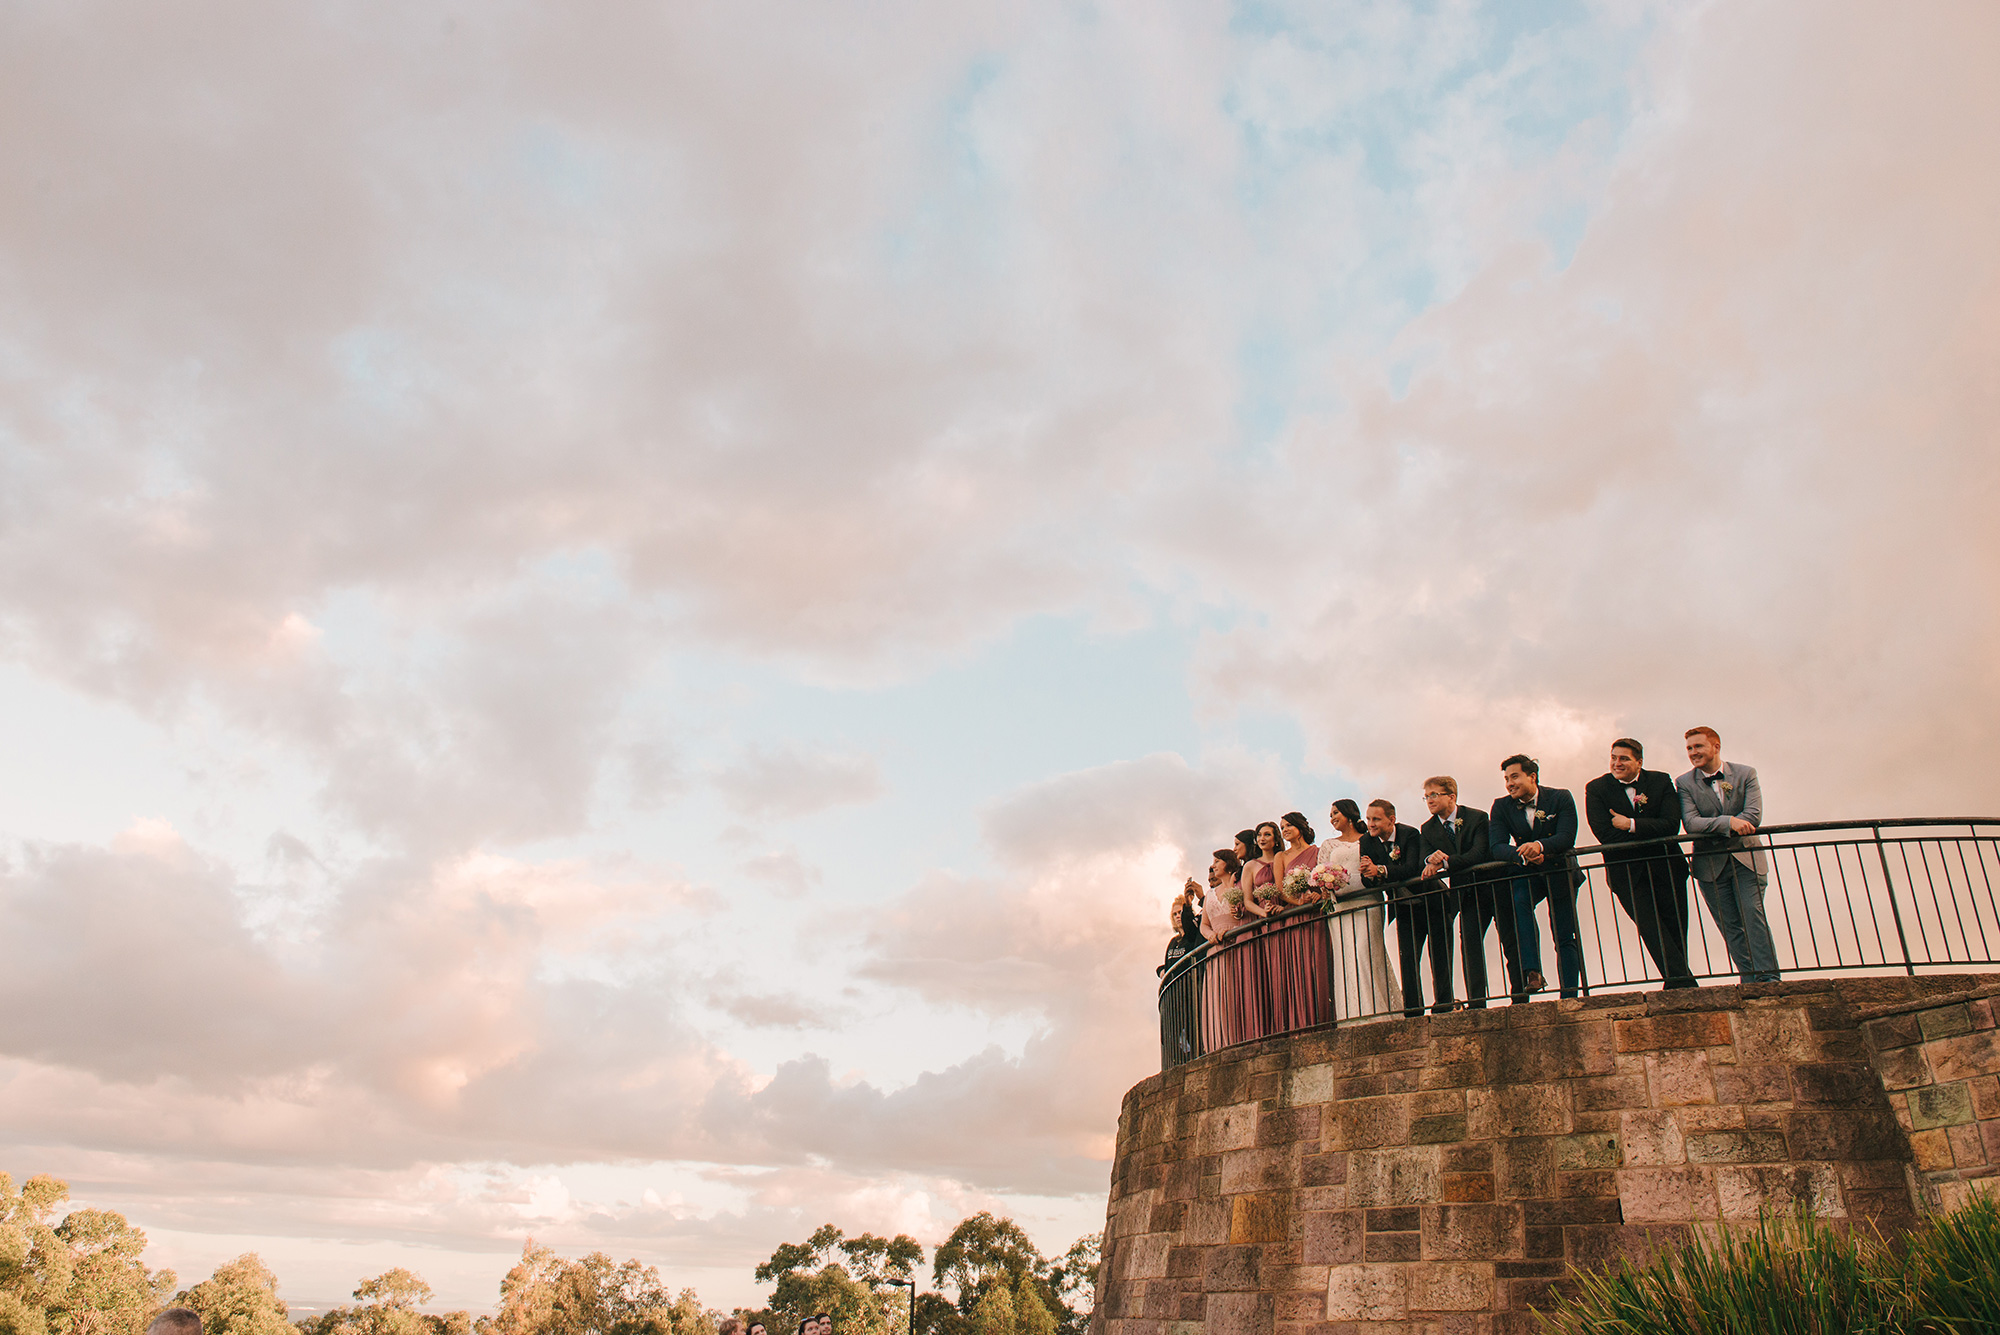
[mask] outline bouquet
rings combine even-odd
[[[1308,869],[1298,868],[1289,872],[1284,879],[1283,886],[1285,896],[1294,900],[1310,897],[1311,892]]]
[[[1222,892],[1222,897],[1229,906],[1233,912],[1240,913],[1245,901],[1244,892],[1239,885],[1232,885]]]
[[[1315,867],[1309,874],[1308,882],[1311,887],[1322,894],[1329,905],[1338,899],[1340,892],[1348,886],[1349,874],[1344,868],[1328,864]]]

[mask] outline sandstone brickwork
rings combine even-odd
[[[1192,1335],[1199,1330],[1266,1335],[1505,1335],[1537,1329],[1531,1307],[1551,1305],[1571,1266],[1596,1267],[1684,1236],[1689,1228],[1807,1202],[1820,1214],[1896,1230],[1915,1221],[1913,1143],[1920,1146],[1929,1180],[1953,1191],[2000,1164],[2000,1065],[1990,997],[1961,1000],[1987,978],[1829,979],[1594,997],[1337,1027],[1229,1049],[1142,1082],[1124,1100],[1111,1190],[1094,1335]],[[1875,1065],[1891,1052],[1897,1065],[1888,1090]]]

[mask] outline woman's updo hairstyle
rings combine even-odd
[[[1234,841],[1240,844],[1248,856],[1256,857],[1258,849],[1255,828],[1247,828],[1238,832],[1234,837]]]
[[[1240,877],[1242,866],[1241,860],[1237,856],[1233,850],[1215,850],[1212,855],[1213,859],[1222,863],[1229,876],[1234,877]]]
[[[1331,805],[1346,817],[1351,827],[1357,830],[1364,829],[1364,824],[1360,807],[1352,798],[1343,798],[1336,801]]]
[[[1272,831],[1274,843],[1272,857],[1283,852],[1284,844],[1282,833],[1279,829],[1276,821],[1266,821],[1258,823],[1255,832],[1258,837],[1267,828]],[[1256,856],[1263,856],[1261,843],[1253,841],[1250,846]]]
[[[1282,819],[1284,823],[1289,824],[1300,833],[1304,842],[1310,844],[1316,842],[1316,836],[1312,826],[1300,812],[1286,813]]]

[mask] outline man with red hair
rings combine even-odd
[[[1693,873],[1743,983],[1776,981],[1780,978],[1774,943],[1764,909],[1767,869],[1761,845],[1753,838],[1763,819],[1761,790],[1755,768],[1722,760],[1719,735],[1714,728],[1700,725],[1685,732],[1687,754],[1694,768],[1676,780],[1685,831],[1705,837],[1694,842]]]

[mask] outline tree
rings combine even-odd
[[[1102,1233],[1092,1233],[1077,1239],[1050,1269],[1050,1284],[1059,1303],[1055,1313],[1060,1330],[1066,1335],[1079,1335],[1086,1328],[1095,1305],[1097,1278],[1101,1261]]]
[[[972,1327],[976,1335],[1017,1335],[1015,1307],[1009,1290],[1003,1283],[992,1283],[979,1299],[971,1315]]]
[[[479,1335],[714,1335],[721,1313],[702,1308],[693,1290],[684,1288],[676,1298],[668,1293],[655,1267],[642,1267],[636,1259],[617,1265],[602,1251],[571,1262],[528,1239],[520,1260],[502,1280],[500,1312],[477,1323]]]
[[[0,1335],[139,1335],[146,1321],[174,1290],[176,1279],[171,1271],[152,1271],[139,1260],[146,1246],[146,1236],[118,1213],[91,1209],[71,1211],[58,1222],[50,1222],[55,1210],[69,1197],[66,1183],[47,1175],[32,1176],[16,1190],[11,1176],[0,1172]]]
[[[866,1233],[850,1239],[836,1226],[826,1223],[804,1243],[782,1243],[767,1262],[755,1267],[755,1280],[776,1285],[768,1309],[752,1316],[780,1330],[824,1310],[841,1331],[888,1335],[901,1329],[899,1294],[887,1287],[890,1279],[911,1279],[923,1260],[923,1247],[905,1234],[889,1239]]]
[[[361,1304],[353,1307],[339,1307],[295,1324],[302,1335],[471,1335],[472,1325],[469,1312],[455,1311],[436,1316],[416,1310],[434,1295],[424,1278],[400,1266],[361,1282],[352,1294]]]
[[[1032,1275],[1022,1275],[1012,1296],[1015,1316],[1015,1335],[1056,1335],[1057,1325],[1042,1297],[1041,1287]]]
[[[196,1311],[202,1319],[203,1335],[293,1335],[286,1306],[277,1296],[277,1278],[255,1253],[247,1253],[218,1267],[210,1278],[177,1295],[175,1302]]]

